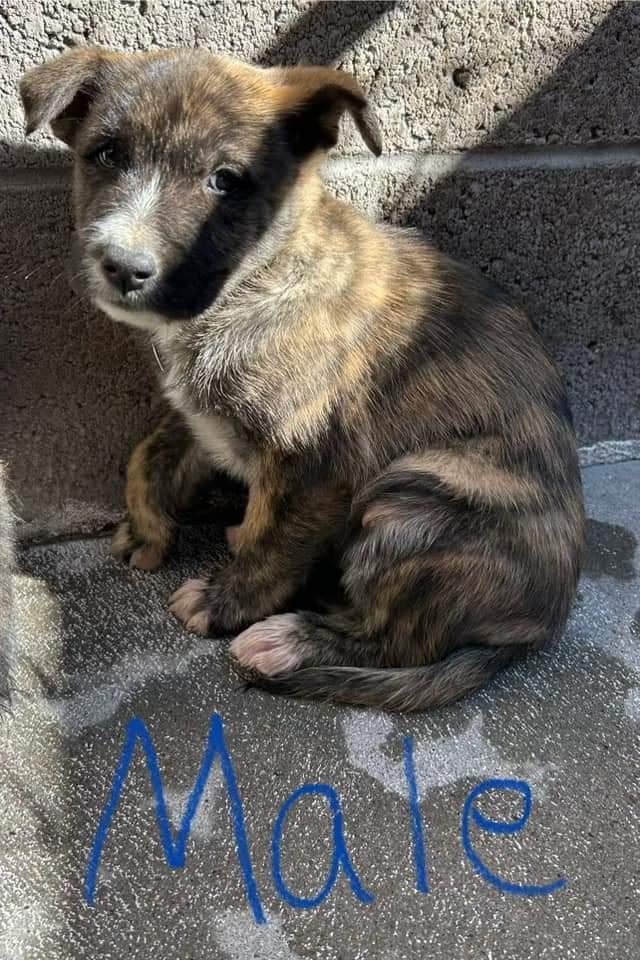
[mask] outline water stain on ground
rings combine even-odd
[[[636,573],[633,561],[637,546],[637,538],[625,527],[589,518],[586,525],[586,552],[583,567],[583,575],[594,579],[607,576],[624,581],[635,579]]]
[[[631,622],[630,629],[631,635],[636,639],[640,640],[640,609],[638,609],[635,614]]]

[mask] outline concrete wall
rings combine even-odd
[[[522,297],[565,371],[582,442],[640,434],[640,342],[637,274],[640,262],[640,4],[584,0],[559,4],[552,0],[436,0],[430,3],[208,3],[191,0],[97,0],[6,0],[0,11],[0,312],[0,456],[8,459],[19,511],[35,531],[91,530],[111,519],[121,502],[124,467],[128,452],[153,417],[155,390],[152,364],[133,336],[74,300],[64,276],[70,225],[66,157],[46,135],[24,143],[16,83],[24,69],[73,45],[96,42],[126,49],[199,44],[261,63],[331,62],[352,70],[369,92],[382,122],[386,152],[379,161],[369,161],[349,126],[327,172],[333,188],[376,216],[419,225],[442,246],[495,276]]]

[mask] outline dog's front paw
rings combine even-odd
[[[210,591],[210,584],[205,579],[192,579],[185,582],[171,597],[169,603],[169,609],[185,626],[189,630],[204,635],[210,632],[213,621],[209,595]]]
[[[112,555],[118,559],[128,563],[131,567],[147,571],[155,570],[164,562],[169,547],[156,544],[143,542],[135,535],[130,519],[126,518],[118,526],[112,539],[111,548]]]
[[[263,582],[256,584],[252,577],[251,572],[234,564],[216,569],[206,578],[189,580],[170,597],[170,610],[187,628],[201,634],[227,635],[234,634],[271,613],[275,606],[273,591],[265,590]]]

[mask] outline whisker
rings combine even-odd
[[[3,275],[2,279],[7,280],[14,277],[20,273],[24,269],[24,265],[16,267],[16,268]],[[48,262],[45,261],[32,269],[28,274],[23,277],[23,279],[27,279],[34,274],[39,272],[48,266]]]

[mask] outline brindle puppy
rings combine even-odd
[[[196,632],[239,633],[230,648],[237,670],[271,691],[412,711],[450,702],[476,688],[515,656],[543,645],[564,626],[575,594],[583,535],[583,509],[573,427],[559,374],[522,310],[489,280],[452,261],[409,231],[376,225],[325,191],[318,171],[323,155],[337,140],[340,117],[348,110],[370,150],[380,154],[380,134],[363,93],[350,75],[324,68],[257,69],[197,50],[127,55],[85,48],[30,70],[21,86],[30,131],[47,123],[76,153],[74,192],[80,262],[92,300],[113,318],[147,330],[164,367],[163,388],[174,411],[133,453],[127,476],[128,517],[116,534],[113,552],[136,566],[152,570],[167,556],[179,512],[212,464],[242,480],[249,489],[245,520],[228,534],[233,556],[226,565],[186,584],[172,597],[171,610]],[[322,613],[283,612],[317,560],[332,550],[339,557],[343,603]]]

